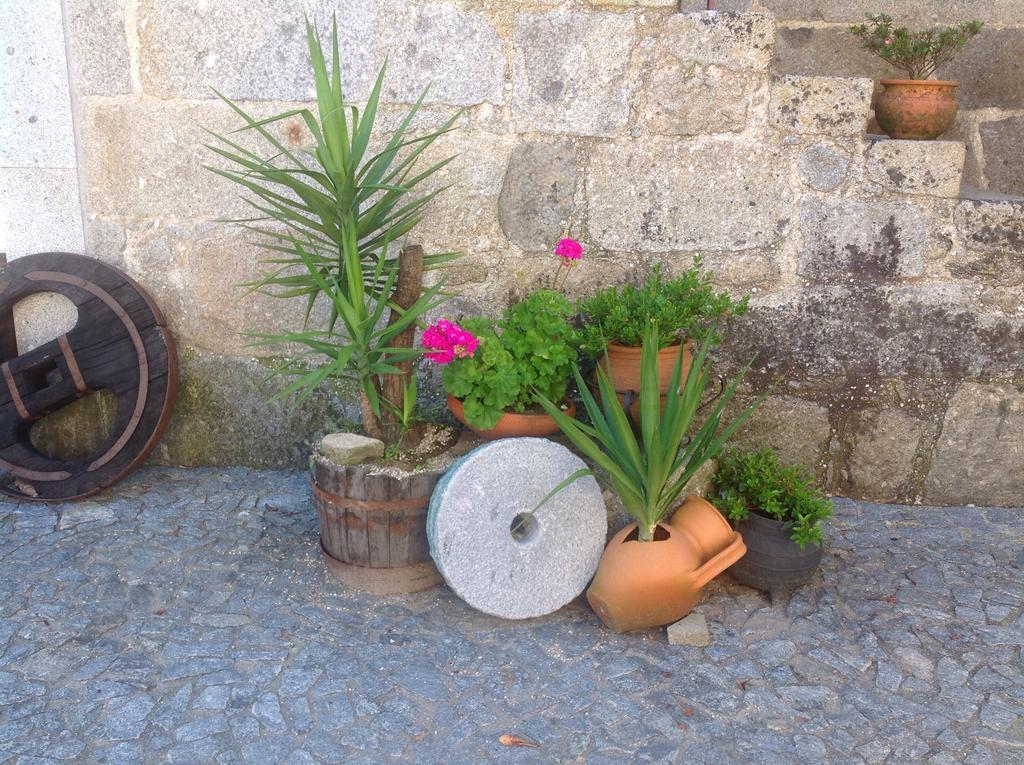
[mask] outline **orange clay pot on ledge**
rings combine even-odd
[[[744,555],[746,548],[740,535],[733,531],[728,543],[710,557],[705,556],[690,534],[669,524],[658,524],[653,541],[639,542],[636,524],[630,524],[614,536],[604,552],[597,573],[587,592],[587,599],[594,611],[609,628],[618,633],[655,627],[674,622],[686,615],[698,601],[703,587]]]
[[[881,129],[893,139],[934,140],[943,134],[952,124],[957,111],[955,91],[959,81],[931,80],[893,80],[883,79],[879,82],[885,90],[877,96],[875,104],[875,117]]]
[[[546,413],[526,414],[507,412],[500,417],[494,428],[486,430],[476,428],[467,422],[462,401],[449,395],[447,399],[448,407],[457,420],[485,440],[494,440],[515,437],[547,437],[560,431],[553,418]],[[563,402],[563,411],[570,417],[575,416],[576,410],[575,404],[566,398]]]

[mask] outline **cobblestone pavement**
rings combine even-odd
[[[150,468],[96,500],[58,506],[0,502],[0,763],[446,763],[791,763],[1024,763],[1024,614],[1024,513],[1012,510],[904,508],[839,501],[820,577],[791,597],[771,600],[738,585],[716,582],[698,607],[712,625],[710,648],[670,647],[661,631],[619,637],[605,629],[582,602],[528,623],[505,622],[474,612],[443,588],[415,596],[382,598],[348,592],[329,581],[318,555],[316,524],[304,475],[240,470],[175,470]],[[503,732],[534,739],[540,748],[504,748],[498,741]]]

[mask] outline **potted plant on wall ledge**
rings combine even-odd
[[[423,289],[423,272],[452,259],[452,254],[425,256],[418,246],[405,247],[396,255],[392,243],[415,227],[436,191],[414,198],[409,195],[452,158],[423,167],[417,162],[437,138],[453,129],[454,117],[434,131],[417,137],[406,133],[424,97],[411,108],[378,152],[370,149],[385,67],[381,71],[362,111],[343,99],[336,22],[333,30],[330,69],[313,26],[307,21],[307,36],[314,77],[318,115],[303,107],[259,121],[225,97],[221,97],[245,123],[235,132],[248,131],[270,145],[273,154],[266,159],[223,134],[209,148],[231,164],[229,168],[209,168],[246,189],[257,217],[237,222],[258,235],[258,245],[273,254],[265,263],[274,266],[251,287],[271,296],[306,301],[306,326],[294,331],[260,336],[259,343],[283,349],[286,356],[277,373],[293,379],[278,395],[310,396],[324,381],[343,379],[357,384],[366,438],[352,433],[326,437],[312,461],[314,499],[320,518],[322,547],[331,572],[349,584],[381,593],[415,591],[441,582],[426,547],[425,514],[432,488],[454,455],[443,453],[455,440],[454,430],[419,423],[415,417],[417,391],[414,363],[422,351],[414,346],[414,335],[420,319],[443,304],[442,283]],[[304,121],[314,140],[313,151],[296,151],[282,143],[270,129],[296,116]],[[309,328],[315,305],[325,300],[330,311],[323,327]]]
[[[714,481],[714,500],[742,535],[748,547],[748,555],[730,569],[734,576],[743,583],[764,591],[778,591],[799,586],[807,582],[818,568],[822,555],[822,521],[831,516],[831,503],[814,484],[806,470],[799,466],[783,466],[774,452],[767,448],[756,452],[727,451],[720,458]]]
[[[861,47],[908,74],[908,79],[882,79],[883,92],[877,97],[875,105],[876,120],[884,132],[893,139],[935,140],[951,126],[957,111],[955,91],[959,81],[931,79],[938,68],[952,60],[982,28],[982,22],[976,20],[956,26],[916,32],[893,25],[893,18],[885,14],[867,15],[868,23],[853,26],[849,29],[861,42]]]
[[[638,287],[629,284],[600,290],[577,303],[582,323],[577,335],[580,348],[599,361],[599,365],[608,372],[615,389],[635,417],[638,413],[642,344],[651,325],[657,329],[659,351],[658,360],[659,390],[663,397],[667,392],[673,364],[681,351],[683,355],[682,376],[686,378],[691,356],[691,342],[696,341],[713,345],[721,340],[713,328],[719,318],[746,313],[748,298],[733,301],[728,294],[713,290],[710,274],[702,270],[702,260],[696,256],[692,267],[675,278],[665,280],[659,263],[654,266],[643,284]]]

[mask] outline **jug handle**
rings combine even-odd
[[[738,532],[734,532],[735,536],[732,542],[724,549],[694,572],[694,584],[697,589],[702,588],[727,568],[739,560],[746,553],[747,549],[742,537]]]

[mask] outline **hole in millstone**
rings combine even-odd
[[[533,540],[538,533],[539,525],[534,515],[528,512],[521,512],[514,517],[510,524],[510,531],[513,538],[517,542],[524,544]]]
[[[87,395],[33,423],[29,433],[29,441],[35,449],[51,459],[66,461],[82,459],[96,453],[109,436],[117,414],[118,397],[109,390],[100,390]]]

